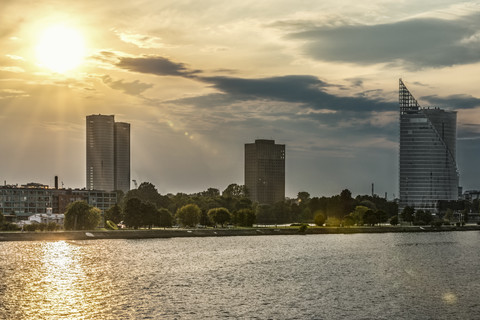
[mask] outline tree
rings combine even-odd
[[[2,212],[0,210],[0,227],[3,226],[4,222],[4,216]]]
[[[353,226],[355,223],[355,221],[351,215],[346,215],[348,216],[345,216],[342,222],[344,226]]]
[[[222,208],[214,208],[209,210],[207,215],[208,215],[211,220],[212,221],[216,224],[220,224],[223,228],[226,222],[230,221],[231,217],[231,215],[229,211],[225,208],[221,207]]]
[[[256,211],[256,220],[258,224],[265,224],[263,225],[271,224],[275,223],[275,217],[272,211],[272,209],[270,205],[264,204],[262,204],[257,206]]]
[[[401,219],[406,222],[412,222],[414,218],[415,210],[414,208],[410,206],[406,206],[402,211],[401,215]]]
[[[227,188],[222,192],[222,196],[225,197],[237,198],[248,197],[246,186],[234,183],[227,186]]]
[[[181,225],[188,227],[195,227],[199,222],[201,211],[199,207],[195,204],[188,204],[178,209],[176,213],[176,217]]]
[[[379,221],[379,220],[376,213],[372,210],[369,209],[364,213],[363,220],[364,223],[372,226],[380,222]]]
[[[377,211],[376,213],[378,220],[379,223],[386,223],[388,220],[388,216],[386,212],[382,210]]]
[[[319,211],[315,213],[314,219],[314,223],[318,226],[323,226],[324,222],[325,224],[326,219],[325,215],[321,212]]]
[[[369,210],[369,208],[364,206],[360,206],[360,205],[355,207],[354,211],[349,214],[357,225],[362,225],[365,223],[364,220],[364,216],[365,212]]]
[[[297,198],[301,205],[307,205],[310,198],[310,194],[309,193],[305,191],[300,191],[302,192],[298,192],[297,197]]]
[[[128,227],[132,227],[136,229],[142,225],[142,203],[140,199],[136,198],[132,198],[128,199],[125,205],[124,212],[124,222]]]
[[[101,211],[97,208],[93,207],[89,205],[84,201],[77,201],[68,205],[65,214],[64,226],[66,230],[91,230],[96,228],[101,220]]]
[[[158,209],[158,210],[155,224],[160,227],[166,228],[167,227],[172,227],[173,218],[171,213],[168,209],[164,208],[163,208]]]
[[[237,225],[245,227],[252,227],[252,226],[255,222],[255,217],[256,219],[254,212],[250,209],[242,209],[237,211],[232,214],[232,220],[235,225]]]
[[[428,211],[418,210],[415,214],[415,216],[414,223],[418,225],[426,225],[430,224],[433,220],[433,217],[430,211]]]
[[[122,214],[121,207],[118,205],[116,204],[110,208],[106,211],[104,217],[106,222],[108,219],[116,224],[120,223],[121,220],[122,222]]]
[[[398,217],[396,214],[394,217],[393,215],[390,219],[390,224],[394,226],[398,225],[399,222]]]
[[[149,227],[150,229],[156,222],[156,220],[157,210],[154,204],[150,202],[142,202],[141,205],[141,225],[145,225]]]

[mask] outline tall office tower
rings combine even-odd
[[[400,78],[399,83],[400,122],[400,157],[399,166],[400,200],[399,207],[401,211],[406,206],[411,206],[416,209],[429,210],[433,213],[437,211],[438,200],[457,200],[459,179],[456,164],[456,112],[443,110],[438,108],[421,108]]]
[[[285,199],[285,145],[275,144],[275,140],[255,140],[255,143],[245,144],[245,182],[251,201],[263,204],[272,204]]]
[[[114,160],[115,168],[114,166],[115,176],[115,190],[121,190],[126,193],[130,188],[130,124],[123,122],[115,122],[114,131],[115,151]]]
[[[107,191],[120,190],[127,192],[130,188],[130,125],[127,123],[116,123],[114,120],[114,115],[91,115],[86,117],[86,136],[87,140],[86,151],[86,159],[87,189],[92,190],[102,190]]]

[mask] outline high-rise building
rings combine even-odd
[[[250,198],[253,202],[257,202],[263,204],[272,204],[279,201],[283,201],[285,197],[285,145],[275,144],[275,140],[255,140],[255,143],[245,144],[245,184]]]
[[[126,193],[130,188],[130,124],[122,122],[115,122],[114,130],[115,152],[114,158],[115,186],[115,190],[121,190]]]
[[[410,206],[416,209],[429,210],[433,213],[437,211],[438,200],[457,200],[459,179],[456,164],[456,112],[444,110],[437,108],[421,108],[417,101],[408,90],[400,78],[399,83],[400,123],[400,151],[399,172],[400,196],[399,209],[402,210],[406,206]]]
[[[130,124],[114,121],[114,115],[91,115],[86,117],[86,160],[87,189],[92,190],[103,190],[107,191],[120,190],[127,192],[130,188]]]

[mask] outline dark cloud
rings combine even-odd
[[[133,95],[140,95],[146,90],[153,87],[153,85],[151,84],[143,83],[138,80],[136,80],[132,82],[125,82],[121,80],[114,81],[110,76],[106,75],[102,77],[103,82],[107,85],[113,89],[120,90],[128,94]]]
[[[336,27],[314,27],[306,31],[302,31],[289,34],[290,38],[306,41],[304,48],[305,52],[314,58],[319,60],[344,62],[360,64],[393,63],[404,63],[408,68],[429,67],[440,67],[472,63],[480,61],[480,41],[475,37],[480,25],[478,17],[472,16],[458,20],[428,19],[415,19],[387,24],[373,25],[351,25]]]
[[[473,108],[480,107],[480,99],[474,97],[470,95],[460,94],[452,95],[445,97],[440,97],[436,95],[425,96],[421,97],[421,100],[427,101],[430,105],[434,106],[443,107],[447,107],[451,109],[469,109]]]
[[[265,100],[282,101],[292,103],[298,103],[316,109],[350,110],[355,111],[374,111],[393,110],[398,107],[396,103],[388,102],[360,97],[344,97],[333,95],[324,90],[331,85],[313,76],[303,75],[290,75],[285,76],[255,79],[238,78],[230,77],[204,77],[199,79],[201,80],[210,83],[213,87],[224,93],[229,95],[233,100]]]
[[[159,56],[143,56],[141,57],[118,57],[119,61],[116,63],[116,66],[131,71],[137,72],[157,75],[162,76],[177,76],[190,78],[195,77],[195,74],[199,73],[199,70],[192,70],[188,68],[185,64],[181,63],[177,63],[170,60],[166,58]]]

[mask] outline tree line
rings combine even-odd
[[[179,193],[175,194],[161,195],[153,184],[148,182],[143,182],[137,188],[120,195],[117,204],[104,213],[105,227],[112,229],[122,222],[127,228],[137,228],[170,227],[176,224],[189,227],[198,226],[222,226],[231,225],[245,227],[250,227],[254,224],[265,225],[272,225],[294,223],[315,223],[319,225],[361,225],[368,224],[372,225],[386,221],[393,216],[397,215],[398,207],[396,203],[377,196],[358,196],[352,199],[351,192],[347,189],[343,190],[340,194],[329,197],[311,197],[309,193],[304,191],[298,193],[296,198],[284,200],[271,205],[254,203],[248,198],[248,191],[244,185],[231,184],[222,192],[215,188],[209,188],[204,191],[192,194]],[[77,217],[76,226],[72,225],[72,220],[66,216],[65,229],[77,228],[84,229],[83,222],[98,219],[98,215],[90,212],[87,216],[93,214],[96,218],[83,219],[81,223]],[[91,211],[92,208],[83,207],[86,212]],[[67,214],[72,210],[67,210]]]

